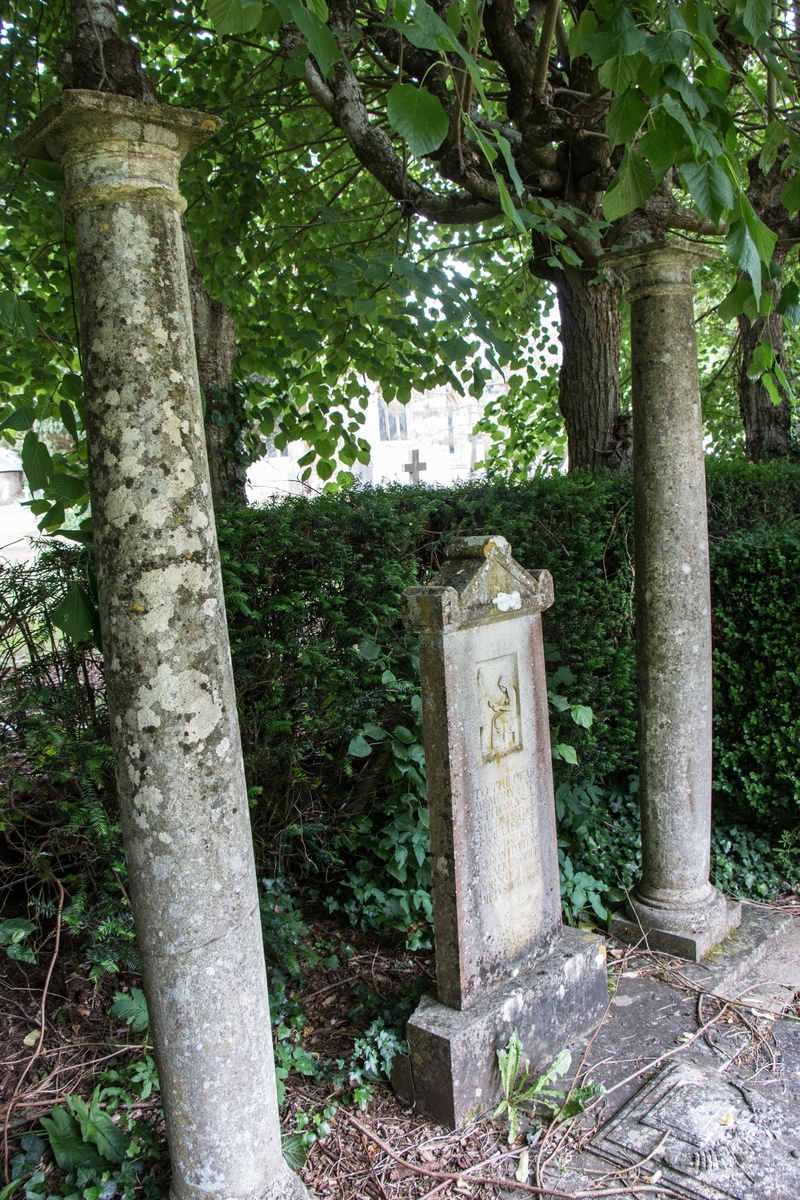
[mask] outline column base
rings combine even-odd
[[[302,1180],[284,1163],[273,1176],[264,1191],[257,1193],[258,1200],[313,1200],[312,1194],[308,1190]],[[208,1200],[214,1193],[193,1188],[189,1188],[188,1192],[192,1199],[201,1198]],[[178,1190],[173,1185],[168,1194],[169,1200],[181,1200]],[[230,1191],[223,1188],[218,1194],[224,1200],[230,1196]],[[184,1200],[186,1200],[186,1189],[180,1189]]]
[[[626,906],[612,916],[609,933],[628,944],[646,944],[649,949],[666,953],[695,962],[700,961],[714,947],[724,942],[734,928],[738,927],[742,918],[741,904],[727,900],[721,892],[709,884],[708,890],[701,898],[680,904],[677,896],[660,894],[644,895],[637,889],[631,895]]]
[[[599,937],[565,926],[556,939],[553,951],[532,967],[465,1010],[456,1010],[440,1003],[432,996],[423,997],[406,1028],[410,1054],[396,1057],[391,1079],[398,1096],[441,1124],[453,1129],[481,1110],[497,1106],[503,1094],[495,1054],[506,1045],[515,1026],[518,1030],[534,1077],[550,1065],[558,1052],[594,1027],[602,1019],[608,1003],[605,944]]]

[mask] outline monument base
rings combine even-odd
[[[480,1110],[497,1105],[503,1096],[496,1057],[517,1027],[533,1076],[546,1070],[560,1050],[592,1029],[603,1018],[608,1002],[605,943],[597,936],[565,926],[557,937],[552,952],[505,985],[482,997],[467,1010],[456,1010],[440,1003],[432,996],[424,996],[406,1027],[409,1055],[396,1057],[391,1081],[399,1097],[443,1125],[452,1129]]]
[[[645,946],[651,950],[658,951],[696,962],[704,958],[713,947],[721,945],[742,921],[741,904],[726,900],[722,893],[709,885],[708,895],[703,901],[683,908],[651,901],[647,898],[633,893],[626,907],[613,915],[609,931],[615,937],[629,944]]]

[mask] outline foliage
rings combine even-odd
[[[549,1068],[534,1080],[530,1079],[530,1060],[524,1057],[523,1046],[516,1026],[505,1048],[496,1052],[503,1094],[503,1098],[493,1114],[495,1119],[507,1113],[509,1122],[508,1143],[512,1146],[518,1139],[521,1113],[525,1110],[531,1113],[542,1112],[564,1119],[582,1112],[588,1099],[605,1093],[604,1085],[592,1084],[570,1089],[554,1088],[553,1084],[570,1070],[572,1060],[569,1048],[561,1050]]]
[[[443,544],[457,533],[504,532],[522,565],[552,570],[557,600],[544,619],[554,737],[562,901],[567,919],[602,918],[638,873],[631,483],[617,476],[575,476],[437,490],[406,488],[294,499],[259,510],[223,511],[219,518],[233,657],[258,859],[265,879],[262,909],[275,998],[315,960],[287,876],[306,871],[331,908],[342,910],[356,924],[398,929],[417,947],[431,938],[426,799],[416,640],[401,629],[399,606],[402,587],[424,580],[440,563]],[[53,914],[52,874],[67,888],[64,928],[83,940],[93,973],[136,965],[102,690],[102,660],[88,642],[75,642],[52,624],[47,603],[89,578],[82,550],[61,547],[28,566],[3,568],[0,758],[4,780],[2,815],[13,870],[32,879],[30,923]],[[710,465],[708,490],[714,588],[716,805],[720,831],[714,854],[717,878],[733,890],[762,897],[798,875],[795,857],[761,871],[755,837],[775,839],[798,823],[795,756],[797,664],[784,632],[797,624],[799,469],[783,463]],[[31,929],[15,945],[36,951],[39,936]]]
[[[88,1102],[76,1095],[66,1095],[63,1105],[56,1105],[49,1115],[40,1119],[56,1162],[64,1175],[58,1194],[73,1200],[105,1200],[118,1194],[122,1200],[160,1200],[162,1189],[155,1176],[156,1164],[161,1157],[161,1149],[150,1124],[134,1115],[134,1105],[148,1099],[159,1088],[153,1057],[146,1055],[128,1066],[105,1071]],[[12,1174],[15,1179],[39,1163],[44,1147],[43,1140],[34,1135],[21,1142],[25,1153],[12,1160]],[[45,1195],[44,1172],[36,1171],[26,1183],[26,1200]]]

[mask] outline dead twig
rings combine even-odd
[[[3,1158],[5,1183],[9,1184],[9,1157],[8,1134],[11,1115],[24,1081],[34,1063],[42,1052],[45,1034],[45,1008],[49,986],[58,956],[60,946],[61,924],[65,893],[60,881],[56,879],[54,882],[58,892],[58,903],[56,913],[55,944],[43,986],[39,1014],[39,1037],[33,1053],[29,1059],[17,1083],[6,1110],[3,1128]]]
[[[342,1111],[341,1115],[369,1138],[393,1159],[405,1168],[417,1174],[451,1183],[457,1183],[463,1181],[510,1189],[558,1200],[591,1200],[596,1197],[616,1197],[626,1194],[645,1193],[682,1199],[677,1192],[659,1185],[636,1185],[568,1193],[549,1187],[541,1187],[522,1183],[513,1178],[493,1178],[471,1174],[471,1167],[456,1174],[424,1168],[407,1160],[397,1153],[372,1130],[350,1114]]]

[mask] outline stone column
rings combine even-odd
[[[697,961],[724,938],[741,919],[740,907],[729,903],[709,882],[712,762],[712,664],[710,587],[703,435],[693,305],[692,270],[714,252],[686,242],[663,242],[613,256],[627,277],[631,312],[632,382],[634,417],[634,510],[636,554],[636,623],[640,789],[642,821],[643,871],[625,912],[616,915],[611,930],[628,941],[640,941],[645,934],[650,947]]]
[[[173,1200],[281,1200],[308,1195],[282,1159],[265,969],[250,826],[210,491],[180,216],[185,204],[176,187],[183,154],[216,132],[220,122],[202,114],[97,92],[67,91],[15,143],[21,155],[54,159],[65,170],[65,215],[75,223],[91,494],[108,700],[131,894],[170,1145]]]

